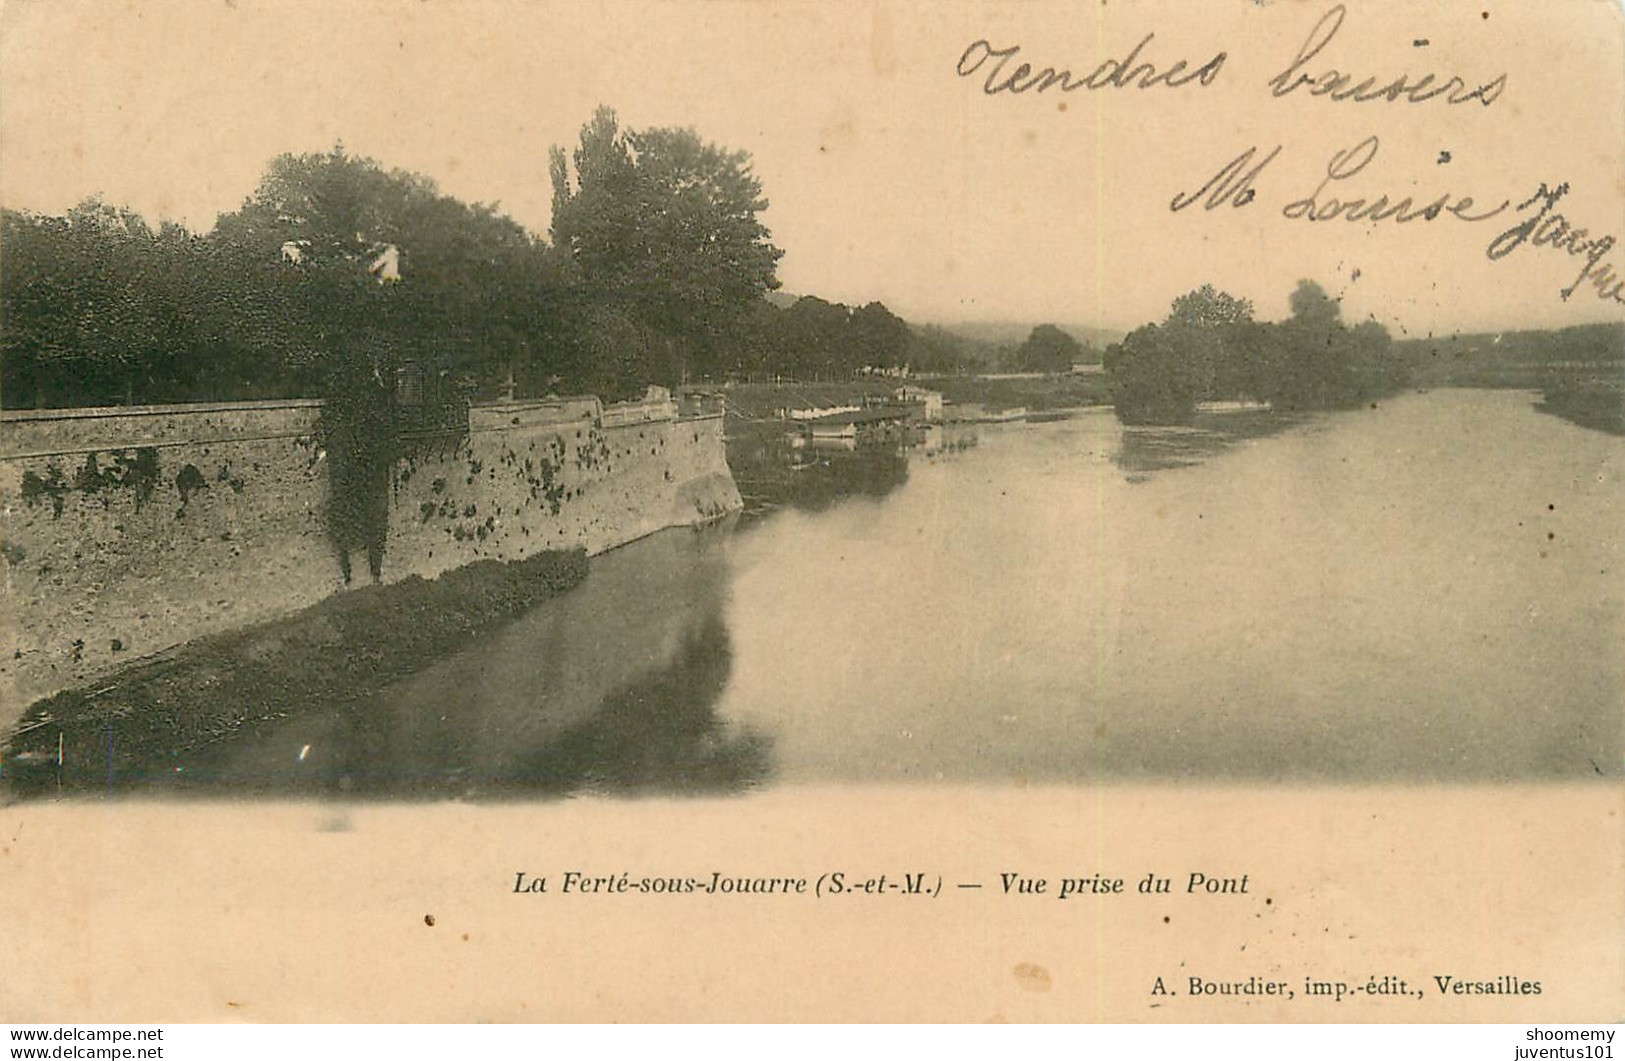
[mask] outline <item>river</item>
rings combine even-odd
[[[1371,409],[1285,419],[1257,413],[1210,414],[1197,428],[1125,428],[1103,409],[1053,423],[984,426],[976,437],[912,451],[798,453],[766,475],[762,453],[733,456],[751,514],[719,528],[668,531],[595,558],[587,582],[482,641],[359,704],[301,715],[247,732],[168,773],[199,789],[491,798],[575,792],[694,793],[813,782],[1088,783],[1098,780],[1407,782],[1619,778],[1622,758],[1625,441],[1538,413],[1522,391],[1448,390],[1402,396]]]

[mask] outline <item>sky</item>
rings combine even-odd
[[[911,321],[1057,321],[1123,330],[1164,316],[1173,297],[1206,282],[1253,301],[1262,320],[1283,317],[1295,282],[1311,277],[1342,298],[1346,320],[1378,319],[1401,335],[1556,326],[1625,317],[1625,304],[1600,300],[1587,285],[1563,300],[1588,258],[1525,242],[1496,262],[1485,254],[1493,239],[1539,209],[1516,210],[1542,182],[1569,187],[1555,209],[1588,236],[1625,238],[1625,18],[1612,0],[1408,4],[1352,2],[1339,22],[1329,2],[984,2],[653,0],[323,2],[6,0],[0,10],[0,205],[58,214],[90,194],[204,231],[251,193],[268,160],[280,153],[346,149],[432,178],[447,195],[492,203],[538,234],[549,227],[548,147],[571,144],[597,104],[615,106],[625,127],[692,126],[706,139],[749,152],[771,205],[763,217],[785,255],[778,270],[785,289],[854,304],[878,299]],[[1472,196],[1478,210],[1509,203],[1486,221],[1310,221],[1282,216],[1287,203],[1314,194],[1332,157],[1378,137],[1368,165],[1316,198]],[[1473,87],[1507,75],[1492,103],[1350,101],[1270,92],[1325,17],[1336,29],[1299,72],[1462,80]],[[1020,48],[1004,65],[1069,68],[1079,80],[1150,35],[1138,57],[1162,71],[1184,59],[1187,72],[1225,53],[1211,84],[987,93],[988,49]],[[1175,195],[1195,191],[1250,146],[1258,161],[1279,145],[1245,206],[1169,208]],[[1597,259],[1625,274],[1625,248]]]

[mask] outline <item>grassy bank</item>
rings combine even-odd
[[[87,689],[65,691],[31,706],[4,750],[3,772],[12,783],[27,789],[31,781],[80,788],[161,759],[226,739],[247,726],[358,700],[459,650],[479,634],[582,582],[588,570],[584,551],[544,553],[516,562],[481,561],[428,580],[417,578],[342,593],[286,618],[186,644],[163,658],[136,663]]]

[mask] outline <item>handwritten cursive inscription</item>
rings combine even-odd
[[[1535,247],[1548,246],[1586,260],[1575,281],[1560,291],[1560,295],[1566,302],[1585,282],[1594,287],[1599,299],[1625,304],[1625,282],[1613,265],[1603,261],[1617,244],[1613,235],[1590,236],[1586,228],[1576,226],[1553,208],[1570,190],[1566,182],[1552,189],[1542,182],[1535,193],[1516,208],[1521,213],[1538,203],[1538,210],[1500,234],[1487,247],[1487,256],[1493,261],[1500,260],[1526,244]]]
[[[1036,70],[1029,62],[1010,63],[1021,51],[1019,44],[997,49],[986,39],[975,41],[964,50],[956,66],[959,77],[971,77],[985,70],[982,91],[986,94],[1040,92],[1057,87],[1063,92],[1112,88],[1146,89],[1159,86],[1177,88],[1194,82],[1201,86],[1210,85],[1218,75],[1226,59],[1226,53],[1219,52],[1199,67],[1190,69],[1186,60],[1180,59],[1161,69],[1151,61],[1139,57],[1155,37],[1149,32],[1123,58],[1103,60],[1087,77],[1076,78],[1070,69],[1046,66]]]
[[[1353,147],[1333,153],[1327,165],[1326,175],[1310,194],[1287,203],[1280,212],[1288,219],[1315,222],[1339,220],[1350,222],[1405,224],[1415,220],[1432,221],[1447,215],[1461,221],[1482,222],[1503,212],[1511,205],[1509,200],[1490,208],[1476,207],[1473,197],[1446,191],[1421,204],[1412,195],[1394,199],[1387,193],[1343,199],[1328,193],[1332,186],[1355,178],[1375,159],[1380,142],[1374,134]],[[1176,213],[1200,201],[1208,212],[1223,206],[1242,207],[1252,204],[1257,194],[1254,182],[1284,149],[1279,145],[1259,159],[1257,147],[1250,147],[1224,165],[1197,190],[1177,194],[1170,202],[1170,210]]]
[[[1164,66],[1142,56],[1154,42],[1155,33],[1147,33],[1126,55],[1101,62],[1086,76],[1075,75],[1071,68],[1020,61],[1021,46],[996,47],[986,38],[972,42],[961,54],[955,68],[961,78],[982,77],[981,90],[985,95],[1040,93],[1053,89],[1065,92],[1111,88],[1178,88],[1193,84],[1203,88],[1215,83],[1229,54],[1221,50],[1199,66],[1192,67],[1190,61],[1179,58]],[[1460,74],[1441,79],[1436,73],[1361,76],[1353,72],[1330,66],[1311,72],[1310,65],[1332,43],[1347,17],[1346,7],[1339,3],[1319,19],[1288,65],[1268,81],[1272,97],[1279,99],[1303,91],[1306,96],[1358,103],[1379,101],[1415,104],[1441,99],[1449,106],[1475,102],[1488,108],[1506,90],[1507,74],[1503,72],[1473,87]]]
[[[1346,10],[1341,3],[1328,11],[1315,26],[1291,63],[1268,82],[1275,98],[1284,97],[1304,87],[1310,96],[1325,97],[1338,102],[1351,100],[1358,103],[1376,101],[1422,103],[1442,96],[1450,106],[1476,101],[1488,108],[1506,88],[1507,76],[1504,72],[1470,90],[1461,76],[1453,76],[1440,83],[1432,72],[1413,79],[1408,73],[1392,77],[1368,76],[1355,83],[1356,74],[1330,67],[1317,74],[1305,73],[1304,68],[1331,43],[1344,21]]]
[[[1577,277],[1559,293],[1565,302],[1584,286],[1594,289],[1599,299],[1625,304],[1625,278],[1608,258],[1618,243],[1613,235],[1594,236],[1556,210],[1570,186],[1541,184],[1533,195],[1513,209],[1509,198],[1493,206],[1480,206],[1472,196],[1447,190],[1428,196],[1371,189],[1371,167],[1381,147],[1377,134],[1332,154],[1316,187],[1280,207],[1280,216],[1289,222],[1342,222],[1371,226],[1451,219],[1471,223],[1487,221],[1512,209],[1522,218],[1489,243],[1486,255],[1496,262],[1526,246],[1552,248],[1584,261]],[[996,47],[986,38],[975,41],[962,51],[955,68],[958,77],[980,79],[980,92],[990,96],[1087,90],[1209,87],[1218,79],[1229,54],[1221,50],[1197,67],[1183,57],[1170,62],[1151,57],[1156,34],[1147,32],[1132,48],[1079,77],[1069,68],[1023,62],[1021,46]],[[1296,96],[1359,104],[1371,102],[1490,106],[1505,93],[1509,77],[1504,71],[1475,84],[1458,74],[1361,74],[1323,61],[1347,18],[1347,7],[1339,2],[1320,17],[1289,63],[1267,82],[1272,99]],[[1272,148],[1246,147],[1197,187],[1173,195],[1168,209],[1176,214],[1199,204],[1203,211],[1248,208],[1259,199],[1266,172],[1289,149],[1278,143]],[[1437,164],[1451,162],[1451,151],[1439,150]],[[1425,48],[1431,42],[1417,37],[1412,47]]]
[[[1177,194],[1170,203],[1170,210],[1177,213],[1205,197],[1203,210],[1211,211],[1225,205],[1240,207],[1248,205],[1257,197],[1254,182],[1265,168],[1281,153],[1282,147],[1278,145],[1255,164],[1256,147],[1250,147],[1226,164],[1200,188],[1192,192]]]
[[[1473,197],[1445,192],[1423,205],[1417,205],[1410,195],[1393,201],[1386,192],[1374,198],[1339,199],[1328,194],[1328,186],[1357,177],[1376,156],[1379,146],[1378,136],[1372,135],[1351,148],[1334,153],[1327,166],[1326,175],[1311,194],[1287,204],[1282,210],[1283,217],[1314,222],[1341,219],[1351,222],[1378,222],[1391,220],[1400,225],[1417,219],[1433,221],[1446,213],[1461,221],[1478,222],[1495,216],[1508,208],[1511,201],[1505,200],[1495,207],[1474,212],[1475,203]]]

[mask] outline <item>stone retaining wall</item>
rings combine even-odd
[[[32,701],[192,639],[291,613],[346,587],[328,525],[328,462],[318,437],[319,401],[285,401],[5,413],[0,441],[0,551],[6,601],[0,613],[0,730],[12,723]],[[477,559],[518,559],[543,549],[584,547],[593,554],[670,526],[701,522],[739,507],[739,497],[726,463],[720,415],[680,420],[670,399],[653,395],[643,402],[603,407],[595,397],[520,401],[474,407],[464,435],[411,440],[393,469],[383,581],[434,575]],[[368,581],[365,558],[354,564],[355,585]]]

